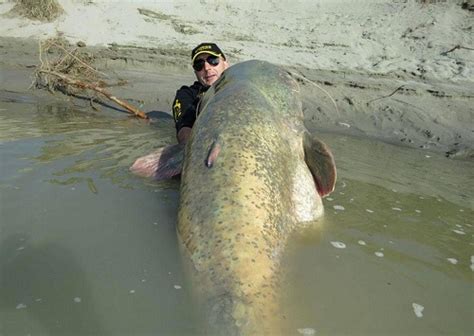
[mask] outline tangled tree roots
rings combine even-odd
[[[56,37],[39,42],[39,59],[40,63],[35,73],[35,86],[38,88],[46,88],[51,92],[58,90],[70,94],[77,94],[78,90],[67,86],[58,76],[53,75],[53,73],[60,74],[91,82],[95,82],[99,80],[99,72],[89,65],[93,60],[93,56],[85,52],[81,52],[79,48],[74,48],[64,39],[60,37]]]
[[[123,85],[125,81],[120,81],[114,84],[108,84],[105,80],[108,76],[90,65],[94,59],[93,55],[70,45],[66,40],[59,37],[44,40],[39,42],[39,64],[34,74],[34,82],[31,84],[37,88],[46,89],[53,93],[59,91],[68,95],[86,95],[91,101],[100,101],[96,94],[103,96],[124,108],[130,113],[142,118],[147,119],[146,114],[142,111],[131,105],[127,102],[116,97],[104,88],[112,86]]]
[[[53,21],[63,13],[64,11],[60,4],[55,0],[15,0],[15,6],[11,9],[12,14],[17,14],[25,17],[29,19],[49,22]]]

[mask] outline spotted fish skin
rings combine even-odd
[[[316,219],[324,213],[320,194],[326,194],[334,189],[335,169],[332,155],[325,145],[311,137],[303,124],[303,115],[297,82],[282,68],[263,61],[246,61],[233,66],[227,70],[202,99],[199,114],[186,148],[181,178],[181,190],[177,229],[185,257],[192,264],[194,288],[200,293],[203,312],[208,323],[208,334],[237,335],[276,335],[280,333],[279,285],[280,259],[288,236],[299,223]],[[311,151],[311,141],[317,141],[315,152],[316,162],[309,166],[305,160],[305,151]],[[322,187],[318,190],[318,177]],[[314,166],[323,167],[317,172]]]

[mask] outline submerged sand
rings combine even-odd
[[[313,130],[376,138],[384,141],[442,153],[451,158],[474,159],[474,54],[473,13],[455,1],[425,4],[415,1],[258,1],[170,1],[164,2],[142,1],[59,1],[66,12],[52,23],[43,23],[13,16],[9,12],[13,4],[9,2],[0,3],[0,68],[2,79],[0,86],[0,99],[7,100],[24,91],[37,96],[47,93],[27,90],[32,80],[28,77],[38,63],[38,40],[60,35],[74,44],[80,41],[96,60],[95,65],[113,79],[120,78],[127,80],[127,85],[109,89],[116,95],[139,105],[147,112],[158,111],[169,113],[174,93],[181,85],[193,83],[193,76],[189,56],[191,48],[203,41],[214,41],[222,47],[231,63],[257,58],[280,64],[294,72],[301,84],[307,126]],[[336,103],[336,108],[327,94],[331,95]]]

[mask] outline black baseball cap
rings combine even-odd
[[[191,57],[193,62],[197,56],[204,53],[207,53],[217,57],[222,56],[226,61],[226,58],[224,54],[218,46],[214,43],[202,43],[195,47],[192,51]]]

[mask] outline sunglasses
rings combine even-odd
[[[200,71],[204,68],[205,62],[214,67],[217,66],[220,62],[220,58],[216,56],[211,56],[213,55],[209,56],[205,59],[198,59],[194,61],[192,66],[195,71]]]

